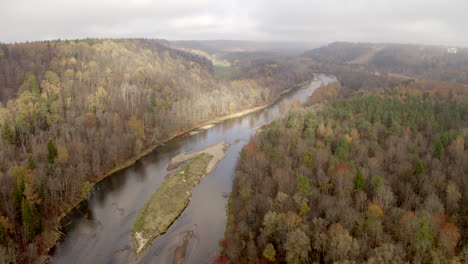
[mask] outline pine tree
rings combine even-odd
[[[23,197],[21,203],[21,212],[22,222],[26,235],[27,239],[29,240],[34,232],[33,221],[32,213],[31,212],[30,207],[25,197]]]
[[[29,154],[28,157],[28,169],[33,170],[36,168],[35,162],[34,159],[33,159],[31,154]]]
[[[57,153],[57,149],[53,141],[49,140],[48,145],[48,154],[47,158],[49,163],[52,164],[55,162],[55,158],[56,158],[58,154]]]
[[[14,144],[16,140],[15,137],[15,135],[13,131],[9,125],[9,124],[5,122],[2,129],[2,138],[6,141],[11,144]]]
[[[25,231],[26,236],[28,240],[32,239],[33,237],[41,231],[41,224],[39,211],[37,207],[33,205],[30,205],[26,198],[24,197],[23,196],[21,203],[21,212],[23,227]]]
[[[414,176],[417,176],[423,174],[425,171],[423,163],[420,161],[418,161],[416,165],[415,169],[413,173]]]
[[[8,241],[8,234],[7,230],[0,221],[0,245],[6,245]]]
[[[360,171],[358,171],[354,180],[354,189],[357,190],[361,190],[365,191],[366,187],[365,179],[362,172]]]
[[[300,193],[304,196],[306,196],[306,197],[310,195],[312,190],[311,186],[310,181],[306,176],[301,175],[297,178],[296,191]]]
[[[441,140],[438,140],[436,144],[435,151],[435,156],[439,159],[441,159],[443,152],[444,148],[442,143]]]

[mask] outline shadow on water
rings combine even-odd
[[[223,237],[226,221],[225,208],[230,191],[239,154],[242,148],[255,133],[255,129],[281,116],[279,102],[290,102],[293,98],[303,102],[323,83],[334,82],[335,78],[319,74],[320,81],[313,81],[308,89],[297,89],[287,94],[277,103],[267,108],[236,119],[227,120],[209,129],[202,129],[177,137],[137,162],[133,166],[115,174],[96,185],[89,199],[85,201],[65,219],[63,231],[66,235],[55,247],[52,258],[52,263],[171,263],[175,260],[181,260],[184,254],[184,263],[209,263],[219,250],[218,241]],[[231,145],[226,152],[226,156],[212,173],[204,178],[193,190],[189,205],[163,236],[156,238],[137,261],[134,252],[130,232],[138,212],[144,204],[161,185],[168,173],[167,166],[170,158],[182,152],[193,152],[221,141],[225,140]]]

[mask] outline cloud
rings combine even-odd
[[[468,10],[468,1],[456,0],[290,0],[170,0],[44,0],[2,0],[0,12],[0,41],[8,42],[62,38],[105,37],[135,37],[181,39],[235,39],[303,41],[313,42],[350,41],[394,42],[462,45],[468,45],[468,36],[465,32],[468,25],[464,10]]]

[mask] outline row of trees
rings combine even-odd
[[[390,92],[377,91],[372,94],[343,99],[335,99],[341,87],[335,84],[318,93],[331,103],[323,108],[317,105],[297,108],[252,138],[241,154],[228,207],[228,220],[225,239],[220,242],[224,250],[216,262],[225,263],[466,263],[468,259],[468,133],[468,105],[466,100],[444,99],[435,100],[430,96],[401,94],[399,88]]]
[[[268,75],[256,74],[254,79],[247,74],[254,69],[243,68],[244,75],[233,80],[215,81],[211,62],[205,58],[180,50],[167,47],[162,41],[142,40],[91,40],[27,43],[1,46],[0,61],[0,102],[0,210],[0,258],[6,262],[32,259],[52,246],[56,239],[58,226],[58,217],[65,208],[87,193],[90,185],[109,171],[150,146],[158,144],[175,133],[189,129],[212,118],[273,101],[283,89],[312,78],[310,67],[290,68],[282,66],[280,70]],[[278,61],[278,65],[303,62]]]

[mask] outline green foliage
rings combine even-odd
[[[29,240],[35,237],[34,236],[42,231],[42,229],[39,210],[36,206],[32,205],[29,204],[29,203],[24,196],[21,202],[21,210],[22,222],[25,232],[26,236],[28,240]]]
[[[333,105],[334,107],[329,110],[331,115],[336,118],[343,119],[347,117],[347,113],[351,113],[354,115],[360,114],[367,120],[372,121],[372,123],[381,123],[385,119],[384,125],[389,129],[396,133],[399,126],[411,127],[413,131],[425,131],[429,132],[444,131],[461,128],[467,125],[468,121],[464,120],[462,116],[467,110],[465,104],[451,101],[437,101],[423,100],[418,97],[407,96],[402,100],[394,98],[387,98],[376,96],[364,96],[362,97],[336,100]]]
[[[315,153],[312,151],[309,151],[305,152],[302,158],[302,162],[308,166],[308,167],[312,167],[313,165],[314,160],[315,156]]]
[[[21,95],[23,92],[28,91],[35,95],[35,96],[39,96],[40,95],[40,91],[39,84],[37,80],[35,75],[31,72],[29,72],[26,74],[26,78],[22,85],[20,87],[18,93],[18,95]]]
[[[423,218],[420,222],[418,231],[413,242],[412,247],[415,252],[421,254],[425,252],[425,251],[429,249],[433,242],[433,238],[434,238],[431,230],[431,226],[428,218],[427,217],[423,217]]]
[[[33,170],[37,167],[36,166],[35,162],[32,156],[32,154],[28,154],[28,164],[27,168],[31,170]]]
[[[418,161],[414,170],[413,173],[414,176],[418,176],[424,173],[425,173],[425,169],[423,164],[422,161]]]
[[[410,263],[431,261],[431,256],[438,255],[442,261],[450,260],[460,247],[454,245],[451,254],[446,248],[458,241],[457,232],[449,233],[442,238],[440,227],[446,219],[453,224],[455,230],[462,229],[466,232],[465,219],[454,214],[465,214],[460,210],[461,194],[459,185],[463,176],[463,155],[461,150],[466,149],[464,138],[455,136],[468,127],[466,120],[468,105],[463,102],[432,101],[431,97],[423,101],[418,98],[390,93],[386,95],[368,96],[337,100],[330,106],[320,111],[310,108],[295,108],[290,114],[271,125],[275,130],[266,130],[257,137],[251,139],[249,146],[255,146],[255,151],[246,151],[238,166],[229,208],[232,219],[226,232],[226,241],[230,248],[225,251],[234,263],[249,252],[245,243],[254,239],[275,245],[276,261],[291,263],[353,262],[385,263],[406,261]],[[314,253],[310,254],[305,243],[297,243],[307,236]],[[317,127],[308,119],[311,113],[321,122]],[[318,137],[309,139],[305,131],[315,126],[312,130]],[[410,176],[414,170],[416,175],[431,175],[431,179]],[[436,162],[433,158],[443,155],[445,147],[449,153]],[[322,206],[315,206],[312,215],[309,206],[319,201]],[[296,128],[296,119],[302,128],[295,131],[287,128]],[[280,206],[277,199],[280,195],[284,198]],[[369,172],[369,178],[364,177],[363,172]],[[447,174],[452,182],[447,186]],[[330,228],[339,223],[341,228]],[[427,218],[420,221],[427,211]],[[294,236],[292,230],[298,231]]]
[[[229,61],[225,60],[214,60],[213,63],[213,70],[214,78],[217,80],[230,80],[235,78],[239,76],[241,70],[237,67],[232,65]]]
[[[301,175],[297,177],[296,184],[296,191],[301,194],[305,197],[307,197],[311,195],[312,188],[311,186],[310,179],[303,175]]]
[[[286,127],[289,128],[297,128],[298,124],[297,125],[297,120],[295,116],[290,115],[287,120],[287,124]]]
[[[11,190],[10,195],[14,205],[17,209],[20,209],[21,207],[21,203],[23,196],[25,188],[25,183],[24,176],[20,175],[16,177],[16,180],[17,186]]]
[[[358,170],[358,171],[355,177],[354,182],[354,189],[357,190],[361,190],[365,191],[366,187],[366,184],[364,176],[362,172],[363,171]]]
[[[11,144],[13,144],[17,141],[16,140],[15,134],[13,130],[9,125],[7,122],[5,122],[2,128],[2,138],[7,142]]]
[[[300,208],[300,215],[303,216],[308,212],[310,211],[310,207],[308,205],[305,201],[303,201]]]
[[[371,178],[371,184],[374,195],[380,193],[382,190],[384,183],[384,182],[381,176],[377,175]]]
[[[48,152],[47,159],[50,164],[52,164],[54,163],[56,158],[58,155],[57,149],[53,141],[51,140],[49,140],[47,145],[48,149]]]
[[[0,223],[0,245],[7,245],[7,244],[9,237],[6,227],[5,228],[1,222]]]
[[[439,159],[441,159],[443,154],[444,148],[442,143],[439,139],[436,143],[435,150],[435,156]]]
[[[335,151],[335,155],[337,156],[340,161],[347,161],[348,157],[349,149],[349,144],[345,137],[343,136],[342,136],[338,139],[337,146],[337,147]]]
[[[270,243],[269,242],[263,251],[262,255],[268,260],[272,262],[274,262],[276,259],[276,252],[274,247],[272,243]]]
[[[93,185],[93,184],[89,182],[85,182],[82,187],[80,191],[80,196],[82,199],[86,199],[88,198],[91,191],[92,191]]]

